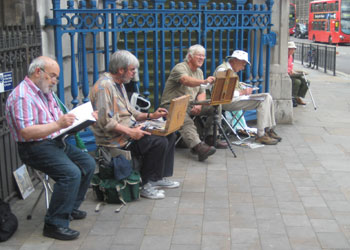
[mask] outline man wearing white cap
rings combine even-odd
[[[293,41],[289,41],[291,42],[288,42],[288,73],[292,81],[292,91],[293,103],[293,107],[297,107],[297,104],[303,105],[307,104],[300,98],[304,98],[307,92],[308,88],[307,81],[304,77],[302,73],[294,71],[293,68],[294,65],[293,60],[293,55],[297,47]]]
[[[237,86],[231,103],[222,105],[223,109],[228,111],[251,110],[256,109],[257,113],[257,136],[255,140],[260,143],[268,145],[274,145],[278,143],[282,138],[277,135],[273,128],[276,126],[274,109],[273,100],[269,93],[252,94],[253,89],[245,86],[240,82],[238,86]],[[219,66],[217,68],[214,74],[215,77],[217,71],[224,71],[230,69],[237,73],[245,68],[247,63],[250,65],[248,58],[248,53],[242,50],[235,50],[232,55],[227,57],[227,62],[225,62]],[[243,97],[243,96],[249,95],[249,98]]]

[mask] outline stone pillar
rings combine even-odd
[[[288,52],[287,45],[289,38],[288,20],[289,14],[289,0],[285,1],[275,1],[272,10],[272,18],[271,22],[273,25],[271,30],[277,34],[277,43],[271,50],[270,79],[270,93],[273,97],[275,105],[275,114],[277,123],[292,123],[293,119],[293,110],[291,98],[291,91],[292,87],[290,79],[287,72],[288,62]],[[265,0],[254,0],[254,4],[265,4]]]

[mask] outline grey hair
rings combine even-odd
[[[113,74],[115,74],[117,73],[119,69],[127,69],[130,65],[134,66],[138,68],[139,66],[139,62],[138,60],[133,54],[126,50],[119,50],[112,54],[109,65],[109,72]]]
[[[35,73],[35,69],[37,68],[44,69],[47,64],[50,63],[51,63],[49,59],[51,59],[56,62],[56,61],[55,57],[51,56],[40,56],[36,58],[30,63],[30,64],[28,68],[28,76],[30,76]]]
[[[188,62],[189,60],[189,56],[193,57],[195,53],[204,53],[204,55],[206,51],[205,49],[202,45],[198,44],[194,45],[193,45],[189,48],[185,58],[184,61]]]
[[[44,69],[46,65],[47,62],[46,61],[43,57],[38,57],[34,59],[30,64],[28,70],[28,76],[29,76],[33,75],[37,67],[38,68]]]

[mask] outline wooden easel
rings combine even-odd
[[[167,135],[176,131],[181,128],[184,122],[186,111],[189,101],[189,95],[185,95],[180,97],[172,99],[168,113],[167,119],[163,128],[146,129],[146,130],[155,135],[162,136],[167,136]]]
[[[234,93],[236,87],[239,79],[237,75],[230,69],[224,71],[220,71],[216,73],[216,78],[213,89],[211,94],[211,98],[207,100],[191,103],[194,105],[210,105],[214,107],[214,119],[213,130],[214,146],[216,146],[217,132],[217,127],[219,128],[221,133],[224,137],[227,143],[230,150],[235,157],[237,157],[225,132],[221,125],[221,114],[218,114],[218,109],[219,105],[224,104],[231,103]]]

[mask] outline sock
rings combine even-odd
[[[258,129],[257,133],[258,137],[260,137],[264,136],[265,132],[264,129]]]

